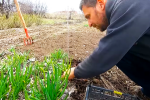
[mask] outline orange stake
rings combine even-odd
[[[15,2],[18,13],[21,20],[26,34],[26,38],[24,38],[24,45],[28,45],[33,44],[33,39],[29,36],[28,32],[24,19],[20,10],[20,8],[17,0],[14,0],[14,2]]]

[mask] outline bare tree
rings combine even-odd
[[[4,0],[1,0],[0,3],[0,11],[3,15],[4,11]]]
[[[20,8],[22,13],[29,14],[33,14],[34,10],[33,12],[33,6],[32,2],[31,2],[27,0],[23,0],[25,1],[21,1],[19,2]]]
[[[20,8],[22,12],[23,13],[30,14],[34,14],[42,16],[46,13],[47,7],[48,6],[46,6],[41,2],[39,1],[41,0],[37,1],[35,2],[37,3],[34,3],[29,0],[20,0],[19,5],[20,3]]]
[[[13,4],[9,1],[11,0],[1,0],[0,3],[0,13],[6,15],[6,18],[9,18],[9,15],[12,10],[12,8]]]
[[[47,9],[47,5],[46,7],[42,2],[39,1],[41,0],[37,1],[35,2],[37,3],[32,3],[31,0],[19,0],[20,10],[21,8],[22,13],[31,14],[36,14],[41,16],[45,15]],[[0,12],[2,15],[6,15],[6,18],[9,18],[10,13],[16,11],[16,8],[14,3],[13,0],[0,0]]]
[[[9,17],[9,15],[12,10],[11,8],[12,4],[11,5],[10,0],[7,0],[7,2],[5,2],[5,13],[7,20]]]
[[[34,14],[36,14],[42,16],[46,13],[47,9],[47,6],[42,3],[39,1],[38,2],[34,4]]]
[[[70,20],[72,19],[72,17],[76,12],[73,8],[69,7],[68,8],[68,12],[67,19]]]

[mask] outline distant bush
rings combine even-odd
[[[0,16],[0,30],[11,28],[18,28],[22,27],[22,24],[18,14],[16,13],[12,15],[12,17],[11,15],[9,19],[5,19],[7,18],[4,16]],[[27,27],[28,27],[34,24],[37,25],[38,25],[42,24],[42,20],[39,16],[35,15],[33,15],[23,14],[24,19]]]

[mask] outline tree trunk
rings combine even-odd
[[[4,14],[4,0],[2,0],[2,2],[0,4],[0,13],[3,14]]]

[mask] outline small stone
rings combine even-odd
[[[68,92],[69,96],[76,90],[76,87],[74,86],[72,86],[68,88]]]
[[[44,63],[44,66],[47,67],[47,63]]]
[[[36,61],[35,60],[35,58],[30,58],[29,60],[32,62]]]
[[[63,94],[61,98],[60,99],[60,100],[64,100],[66,98],[67,94]]]
[[[66,89],[64,93],[67,93],[65,94],[69,93],[68,89]]]

